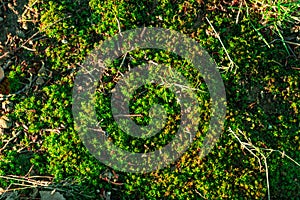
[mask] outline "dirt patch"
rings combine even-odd
[[[23,28],[22,26],[22,16],[25,9],[26,11],[26,5],[28,4],[28,0],[10,1],[5,1],[1,0],[0,7],[0,34],[1,32],[0,38],[0,42],[2,42],[2,44],[7,41],[8,37],[6,37],[10,34],[13,35],[17,35],[20,37],[25,37],[25,33],[24,32],[26,28],[23,24]]]
[[[32,79],[41,65],[37,58],[39,54],[38,49],[39,40],[35,38],[40,36],[38,31],[39,13],[35,7],[38,1],[28,0],[0,0],[0,68],[4,70],[4,75],[3,79],[0,83],[0,94],[6,94],[13,93],[23,88],[27,84],[31,84]],[[14,76],[9,76],[10,71],[16,71],[16,66],[21,67],[22,72],[25,76],[18,74]]]

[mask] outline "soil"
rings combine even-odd
[[[30,76],[31,71],[25,69],[30,68],[28,61],[31,61],[32,65],[36,64],[37,61],[34,55],[35,55],[37,51],[38,42],[33,36],[38,37],[38,30],[37,26],[38,20],[38,12],[34,9],[34,5],[37,1],[32,2],[31,0],[0,0],[0,66],[4,71],[4,79],[0,83],[0,94],[15,93],[17,88],[9,88],[9,81],[8,74],[11,69],[11,65],[18,66],[22,66],[22,70],[26,70],[26,76],[24,80],[19,81],[23,83],[27,83]],[[41,66],[37,66],[37,70],[38,68]]]
[[[26,31],[23,27],[22,29],[22,24],[20,23],[22,19],[22,15],[25,9],[25,5],[28,5],[28,0],[10,1],[1,0],[0,3],[0,32],[1,33],[0,37],[0,41],[3,45],[7,40],[9,34],[13,35],[17,35],[24,36],[24,31]]]

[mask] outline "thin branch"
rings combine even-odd
[[[204,199],[208,199],[200,193],[196,188],[195,191],[198,195]]]
[[[21,47],[29,51],[35,52],[36,50],[37,49],[32,49],[23,45]]]
[[[263,160],[265,165],[266,179],[267,184],[268,200],[270,200],[270,191],[269,178],[269,174],[267,161],[267,157],[261,152],[264,151],[270,151],[270,152],[269,156],[272,152],[277,152],[281,154],[283,159],[285,157],[286,157],[298,166],[300,167],[300,164],[289,156],[284,153],[286,152],[282,151],[264,148],[259,148],[255,146],[251,143],[246,143],[241,141],[237,135],[233,132],[231,128],[229,128],[229,132],[237,139],[242,146],[244,148],[245,148],[253,155],[259,160],[259,164],[261,162],[259,157],[254,154],[253,151],[254,150],[260,154],[260,156],[265,160]],[[248,142],[249,141],[247,137],[238,129],[239,132],[244,135]],[[252,149],[247,148],[247,146],[251,147]]]
[[[24,187],[9,189],[9,188],[4,191],[4,193],[11,192],[11,191],[15,191],[24,190],[29,188],[33,188],[33,186],[26,186],[28,187]],[[1,193],[0,192],[0,194],[1,194]]]
[[[0,56],[0,59],[2,59],[6,57],[8,57],[9,52],[5,52],[4,54]]]
[[[54,190],[66,193],[71,191],[60,188],[57,188],[61,185],[59,184],[53,185],[53,177],[45,176],[33,176],[29,177],[21,176],[9,175],[7,176],[0,176],[0,178],[10,180],[16,181],[22,183],[12,183],[3,191],[1,191],[0,190],[0,194],[1,196],[1,192],[3,193],[11,191],[15,191],[22,190],[29,188],[34,188],[41,187],[45,189]],[[76,191],[72,189],[73,192],[77,194],[86,197],[91,198],[93,197],[83,194],[81,194],[81,192]],[[33,178],[48,179],[50,180],[48,181],[34,180]],[[14,188],[10,188],[14,185],[18,186],[22,186],[23,187]],[[64,182],[63,186],[67,186]]]
[[[227,50],[224,45],[219,35],[216,31],[215,29],[207,17],[205,17],[209,24],[213,30],[217,37],[217,38],[221,44],[230,62],[231,67],[235,66],[235,64],[229,55],[229,52],[228,54]]]
[[[16,181],[24,183],[24,182],[30,184],[37,186],[48,186],[53,182],[49,181],[46,181],[36,180],[25,177],[19,176],[21,177],[17,176],[10,175],[6,176],[0,176],[0,178],[10,180]]]
[[[233,132],[231,128],[229,128],[230,133],[234,135],[237,140],[239,141],[242,146],[243,147],[245,148],[253,155],[259,160],[260,166],[261,168],[261,162],[259,157],[254,154],[252,150],[254,150],[258,152],[264,159],[265,169],[266,173],[266,177],[268,196],[268,200],[270,200],[270,192],[269,181],[268,170],[267,161],[265,155],[259,151],[260,149],[256,147],[252,144],[246,143],[241,141],[237,135]],[[251,150],[245,146],[248,145],[254,149],[252,149]],[[241,132],[240,129],[239,132]]]
[[[241,12],[241,8],[243,3],[241,0],[238,12],[236,19],[236,24],[238,24],[239,17]]]
[[[235,137],[239,142],[241,144],[242,148],[244,148],[251,153],[254,157],[258,159],[258,161],[260,168],[260,172],[262,168],[261,162],[259,157],[253,153],[254,152],[247,147],[248,146],[252,147],[252,144],[246,143],[241,141],[237,135],[230,129],[232,128],[229,128],[229,130]]]
[[[19,131],[16,135],[9,139],[5,144],[0,150],[0,153],[6,148],[9,143],[18,137],[21,133],[21,131]],[[1,179],[1,175],[0,177]]]
[[[115,182],[111,181],[107,178],[104,178],[100,177],[101,179],[105,181],[114,185],[120,186],[125,184],[123,183]]]
[[[0,94],[0,101],[2,101],[14,96],[19,94],[23,92],[30,87],[28,86],[30,85],[26,85],[25,87],[20,90],[16,92],[11,94],[5,95]]]
[[[114,115],[114,117],[143,117],[143,115],[139,114],[121,114],[117,115]]]
[[[299,46],[300,46],[300,43],[290,42],[292,41],[285,40],[285,43],[294,45]],[[271,44],[277,41],[283,41],[280,39],[275,39],[270,42],[268,43]],[[266,46],[265,44],[264,46]]]
[[[19,49],[24,48],[25,45],[37,35],[43,31],[41,30],[40,30],[35,33],[24,42],[23,41],[22,45],[15,50],[16,51],[21,50]],[[61,21],[72,17],[70,14],[69,16],[59,19],[56,21],[50,24],[43,28],[44,29],[46,29]]]
[[[118,26],[119,33],[122,37],[123,35],[122,34],[121,27],[120,23],[117,17],[115,17],[116,20],[118,24]]]
[[[260,149],[266,151],[271,151],[271,154],[273,152],[277,152],[281,154],[283,159],[285,157],[286,157],[293,162],[298,166],[300,167],[300,163],[299,163],[290,157],[291,156],[286,155],[284,151],[283,152],[278,150],[269,149],[263,148]]]
[[[59,128],[55,129],[41,129],[41,131],[50,132],[60,133],[60,130],[62,130],[62,128]]]
[[[127,51],[123,56],[122,63],[121,61],[120,68],[122,68],[125,61],[126,57],[128,53]],[[122,75],[120,76],[124,77],[124,74],[119,71],[118,72]],[[129,69],[129,71],[130,71],[130,70]]]
[[[264,159],[265,168],[266,172],[266,176],[267,188],[268,196],[268,200],[270,200],[270,193],[269,178],[268,167],[267,162],[267,158],[262,154],[261,154]]]

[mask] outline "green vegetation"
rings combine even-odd
[[[7,36],[0,44],[0,64],[5,70],[5,79],[0,83],[1,101],[8,100],[14,104],[13,110],[2,109],[0,113],[12,120],[13,126],[0,130],[0,199],[15,190],[22,196],[33,196],[34,189],[60,192],[68,199],[105,199],[106,192],[111,192],[111,199],[282,199],[296,199],[300,198],[300,65],[300,11],[300,2],[286,0],[258,1],[174,0],[121,0],[117,1],[83,0],[55,0],[49,1],[29,0],[23,10],[16,7],[22,17],[21,22],[14,22],[25,34],[24,38],[17,36]],[[91,155],[80,139],[74,127],[72,112],[72,91],[75,77],[87,55],[104,40],[124,31],[141,27],[161,27],[177,31],[185,34],[199,43],[217,63],[226,88],[227,102],[227,111],[224,133],[207,157],[200,159],[199,153],[210,119],[210,97],[205,82],[189,62],[171,52],[149,49],[138,49],[114,61],[107,67],[105,75],[102,79],[103,87],[97,89],[96,98],[98,102],[95,106],[100,126],[106,131],[112,142],[123,149],[135,152],[147,152],[162,147],[172,139],[179,126],[180,116],[180,109],[173,92],[164,87],[153,84],[143,86],[135,92],[130,102],[130,112],[139,116],[131,118],[138,124],[147,125],[150,120],[150,109],[153,104],[160,103],[165,108],[168,118],[167,124],[161,132],[149,139],[136,139],[126,134],[118,128],[112,116],[110,103],[111,91],[124,72],[149,61],[170,66],[186,78],[196,90],[196,95],[201,107],[201,122],[194,142],[181,158],[166,168],[149,173],[141,174],[119,172],[104,165]],[[2,1],[0,16],[14,15],[7,1]]]

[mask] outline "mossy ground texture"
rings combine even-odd
[[[0,198],[4,199],[15,191],[19,198],[41,198],[37,191],[55,191],[60,193],[67,199],[108,199],[111,192],[111,199],[300,199],[300,47],[300,2],[283,0],[263,1],[172,0],[132,0],[108,1],[92,0],[14,1],[2,0],[0,4],[1,29],[0,64],[5,73],[5,78],[0,84],[1,99],[2,105],[1,116],[9,118],[13,125],[7,128],[1,128],[0,137]],[[102,42],[120,32],[143,27],[159,27],[173,30],[182,33],[196,41],[205,49],[217,64],[226,89],[227,107],[225,126],[223,133],[210,153],[204,158],[199,158],[203,138],[209,122],[210,97],[203,79],[184,58],[163,50],[139,49],[128,53],[125,58],[116,59],[106,70],[102,87],[97,90],[96,96],[99,103],[95,105],[101,126],[105,129],[114,143],[125,150],[139,152],[164,146],[171,139],[178,128],[179,110],[173,93],[162,87],[148,85],[138,90],[130,104],[132,114],[143,115],[148,117],[133,117],[136,123],[142,125],[148,123],[150,106],[157,100],[162,102],[171,119],[162,132],[149,140],[136,139],[122,133],[115,124],[111,112],[109,91],[114,87],[121,74],[145,62],[152,62],[169,65],[180,72],[194,87],[199,89],[196,95],[202,107],[201,123],[194,142],[182,156],[168,167],[150,173],[138,174],[119,172],[101,163],[89,153],[75,130],[72,112],[72,92],[75,77],[87,55]],[[9,109],[5,106],[8,100],[13,107]]]

